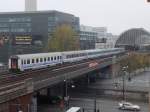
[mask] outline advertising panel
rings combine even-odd
[[[16,36],[14,42],[14,44],[19,45],[31,45],[32,43],[32,37],[28,36]]]

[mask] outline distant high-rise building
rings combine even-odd
[[[25,11],[36,11],[37,9],[37,0],[25,0]]]

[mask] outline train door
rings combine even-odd
[[[11,58],[11,68],[14,69],[18,69],[18,59],[16,58]]]

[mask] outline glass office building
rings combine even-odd
[[[0,13],[0,52],[4,52],[3,55],[0,56],[0,62],[6,62],[8,58],[8,56],[13,54],[30,53],[43,52],[44,45],[46,45],[48,38],[52,33],[58,25],[64,24],[68,24],[72,26],[73,29],[77,32],[79,32],[80,28],[79,23],[79,18],[74,16],[74,15],[57,11],[35,11],[31,12],[16,12],[4,13]],[[4,57],[5,59],[2,58]]]

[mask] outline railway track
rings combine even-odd
[[[61,65],[53,66],[45,68],[38,69],[34,70],[30,70],[23,72],[17,73],[13,73],[9,72],[0,76],[0,83],[1,87],[4,86],[14,84],[29,78],[32,78],[34,82],[35,81],[36,81],[48,78],[54,77],[60,75],[60,73],[65,73],[70,72],[70,70],[74,71],[82,68],[86,66],[88,67],[90,63],[95,62],[101,63],[109,59],[109,60],[113,58],[112,57],[109,57],[101,59],[96,58],[98,59],[87,60],[87,62],[83,61],[82,61],[75,63],[67,63],[62,65],[61,63]]]
[[[0,85],[2,85],[7,84],[7,85],[13,82],[15,83],[28,78],[32,78],[37,79],[38,77],[39,81],[44,75],[44,78],[49,78],[55,76],[53,75],[50,76],[46,74],[57,74],[57,76],[59,72],[60,73],[69,72],[71,68],[71,70],[79,69],[85,66],[85,63],[88,67],[88,64],[94,61],[98,61],[99,60],[89,60],[88,62],[80,63],[76,63],[75,65],[69,64],[71,63],[64,65],[66,66],[62,65],[54,66],[49,68],[45,68],[36,70],[31,70],[21,73],[12,73],[12,75],[9,71],[9,75],[5,76],[1,78],[0,79]],[[105,59],[101,60],[100,61],[104,61]]]

